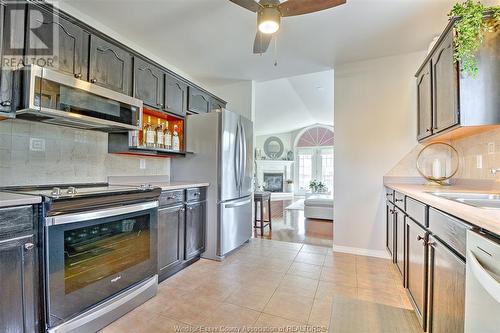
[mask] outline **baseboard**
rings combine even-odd
[[[363,248],[359,248],[343,246],[335,245],[334,243],[333,247],[333,251],[335,252],[339,252],[353,254],[363,256],[378,257],[376,258],[390,259],[389,255],[386,251],[382,250],[372,250]]]

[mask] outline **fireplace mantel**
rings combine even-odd
[[[263,185],[263,177],[264,173],[283,173],[285,181],[289,179],[293,179],[293,167],[294,161],[282,160],[255,160],[256,164],[257,186]],[[286,184],[284,184],[284,191],[288,192]]]

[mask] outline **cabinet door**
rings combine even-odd
[[[408,217],[406,220],[406,264],[407,289],[420,323],[425,331],[426,319],[427,295],[427,248],[426,244],[427,238],[427,232],[421,227]]]
[[[459,257],[434,237],[430,236],[429,241],[429,308],[428,333],[464,332],[465,298],[465,278],[466,270],[465,261]]]
[[[0,3],[0,58],[1,62],[0,71],[0,114],[4,113],[8,115],[12,110],[13,76],[13,70],[22,67],[22,62],[17,60],[23,55],[23,48],[25,44],[25,24],[16,24],[16,22],[24,22],[25,16],[25,4],[21,2]],[[11,48],[11,41],[15,42],[14,49]],[[9,59],[15,59],[11,62]]]
[[[225,108],[226,106],[226,104],[219,100],[214,98],[211,98],[211,108],[210,106],[211,112],[219,111]]]
[[[164,72],[159,68],[139,58],[134,58],[134,67],[135,97],[142,100],[145,104],[158,109],[164,109]]]
[[[394,219],[395,231],[395,262],[398,269],[402,277],[404,283],[404,275],[405,277],[404,270],[405,266],[404,249],[404,244],[405,240],[404,236],[405,222],[406,217],[404,213],[399,209],[395,209]]]
[[[166,80],[166,87],[165,91],[166,101],[166,110],[179,115],[184,116],[186,112],[186,104],[187,86],[183,82],[168,74],[167,73]]]
[[[10,240],[0,242],[0,289],[2,293],[0,305],[0,332],[36,332],[37,312],[37,307],[35,301],[35,252],[33,235],[27,237]]]
[[[185,209],[183,205],[176,206],[167,208],[159,209],[158,214],[158,257],[159,273],[168,269],[182,262],[183,258],[184,219]]]
[[[131,87],[133,67],[132,64],[132,55],[119,47],[101,39],[99,37],[92,35],[91,37],[90,56],[90,69],[89,74],[90,82],[131,96]]]
[[[188,111],[196,113],[206,113],[210,111],[210,100],[209,96],[197,88],[189,87],[188,89],[189,93],[188,102]]]
[[[186,221],[185,244],[185,259],[188,260],[200,254],[204,251],[205,247],[205,235],[206,213],[206,202],[200,202],[198,203],[188,204],[186,212]]]
[[[453,30],[451,30],[436,50],[432,58],[433,96],[433,119],[434,125],[433,132],[437,133],[459,123],[458,95],[459,73],[458,68],[458,64],[454,62],[453,53],[454,53],[453,40]]]
[[[419,140],[427,137],[432,134],[432,92],[431,69],[431,63],[429,62],[422,70],[419,74],[417,78],[417,115],[418,117],[417,122],[418,126],[417,139]]]
[[[395,260],[394,243],[394,219],[395,209],[393,204],[387,202],[386,207],[386,247],[394,263]]]
[[[58,16],[53,12],[48,12],[36,8],[36,13],[40,13],[44,16],[42,22],[37,15],[33,15],[33,11],[29,10],[29,16],[30,26],[40,26],[36,31],[36,36],[33,34],[27,34],[28,44],[34,57],[44,57],[43,50],[44,41],[52,39],[54,35],[58,35],[58,40],[54,44],[54,55],[53,62],[39,61],[39,65],[44,65],[48,68],[54,69],[69,75],[86,80],[88,79],[88,58],[89,36],[82,28]]]

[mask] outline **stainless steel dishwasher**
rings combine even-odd
[[[500,239],[493,236],[473,231],[467,231],[467,238],[466,288],[465,313],[465,333],[480,333],[499,332],[500,324]]]

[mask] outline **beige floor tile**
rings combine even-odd
[[[322,267],[317,265],[305,264],[307,263],[294,262],[290,267],[287,273],[288,274],[300,276],[313,279],[319,279],[321,273]]]
[[[348,267],[355,269],[356,267],[356,256],[354,255],[342,253],[335,252],[331,255],[327,255],[325,259],[324,266],[329,267],[343,266]]]
[[[320,276],[320,280],[330,282],[340,286],[351,287],[357,288],[357,274],[352,271],[346,271],[339,269],[335,269],[324,267],[323,268]]]
[[[325,300],[329,301],[333,299],[334,295],[342,295],[350,297],[357,297],[357,288],[334,283],[326,281],[320,281],[318,287],[315,297],[317,299]]]
[[[303,323],[307,322],[313,302],[313,298],[309,297],[305,297],[286,293],[280,293],[276,292],[272,297],[264,309],[265,313],[276,316],[281,317]]]
[[[329,327],[332,309],[333,300],[329,300],[315,299],[312,308],[311,313],[307,322],[311,325],[320,326],[327,328]]]
[[[298,326],[303,324],[296,322],[289,319],[284,318],[267,314],[265,313],[261,313],[258,319],[254,325],[254,326],[259,327],[275,328],[280,329],[286,328],[286,327],[291,325],[294,326]],[[277,332],[280,330],[275,330],[271,330]]]
[[[396,307],[400,307],[404,308],[405,304],[403,303],[402,294],[401,292],[387,292],[386,290],[378,288],[374,289],[370,288],[358,288],[358,294],[357,298],[363,300],[372,302]]]
[[[275,289],[269,289],[265,285],[260,288],[257,285],[252,288],[245,288],[239,289],[233,292],[229,297],[225,299],[225,302],[240,306],[254,310],[258,311],[262,311],[274,293]]]
[[[319,265],[323,265],[326,255],[322,254],[310,253],[306,253],[300,252],[295,258],[294,262],[300,262],[310,264]]]
[[[310,297],[314,297],[318,284],[318,280],[303,277],[294,275],[285,275],[281,283],[278,287],[276,291],[278,293],[285,293],[294,294],[300,296]]]
[[[169,318],[191,325],[202,325],[206,323],[212,314],[222,303],[202,297],[197,297],[193,295],[185,296],[182,300],[175,302],[165,302],[164,307],[160,310],[161,314]]]
[[[305,243],[300,251],[300,252],[307,253],[313,253],[326,255],[327,253],[327,252],[331,251],[331,248],[327,247],[318,246],[306,244]]]
[[[215,309],[207,320],[202,324],[205,326],[237,326],[235,327],[249,326],[253,325],[257,320],[260,314],[260,312],[232,304],[228,303],[223,303]]]

